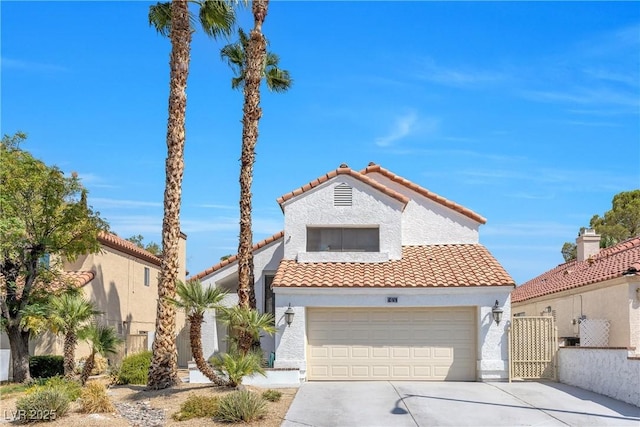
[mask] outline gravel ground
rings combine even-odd
[[[233,426],[234,424],[217,422],[211,419],[194,419],[180,422],[170,419],[172,415],[179,411],[181,405],[190,394],[207,395],[222,395],[232,392],[232,389],[214,387],[208,384],[194,384],[182,383],[177,386],[168,390],[152,391],[146,391],[144,386],[129,385],[125,386],[112,386],[108,391],[110,397],[117,409],[117,413],[109,414],[85,414],[78,412],[79,407],[77,403],[73,404],[68,414],[52,422],[40,425],[74,427],[122,427],[126,426],[147,427],[170,426],[190,427],[211,426]],[[280,402],[268,402],[269,413],[266,418],[252,424],[262,427],[276,427],[280,426],[298,389],[277,389],[283,394]],[[13,425],[11,413],[15,410],[15,404],[20,395],[11,395],[0,400],[1,415],[0,424]],[[255,387],[246,387],[261,394],[264,389]]]

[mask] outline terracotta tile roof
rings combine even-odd
[[[230,264],[234,262],[239,258],[237,254],[228,258],[197,274],[188,278],[189,281],[194,280],[199,280]],[[277,233],[253,245],[253,251],[255,251],[274,242],[283,238],[284,236],[284,230]]]
[[[515,286],[515,282],[484,246],[477,244],[454,244],[450,245],[403,246],[402,259],[378,263],[299,263],[294,260],[282,260],[274,279],[273,286],[280,287],[348,287],[353,288],[372,287],[390,287],[407,288],[432,287]]]
[[[405,205],[409,202],[409,198],[356,171],[343,164],[338,168],[323,175],[303,186],[278,198],[277,201],[280,204],[281,208],[283,203],[297,196],[318,186],[339,175],[347,175],[353,177],[383,193],[400,201]]]
[[[475,221],[485,225],[487,219],[469,209],[434,193],[404,178],[399,176],[375,163],[370,163],[368,166],[360,172],[365,175],[376,172],[386,177],[392,181],[402,185],[420,194],[425,197],[464,215]]]
[[[77,287],[82,287],[86,285],[95,278],[95,273],[92,271],[65,271],[63,274],[63,278],[64,282],[71,284]]]
[[[139,247],[133,243],[121,238],[113,233],[101,232],[98,237],[98,240],[104,245],[120,251],[151,263],[160,267],[161,262],[161,258]]]
[[[92,271],[66,271],[59,273],[58,277],[49,283],[43,283],[42,281],[36,280],[32,288],[34,292],[42,291],[48,293],[56,293],[70,287],[75,287],[79,288],[85,286],[95,278],[95,273]],[[19,277],[17,280],[17,286],[18,292],[22,292],[25,282],[24,277]],[[0,283],[2,283],[2,287],[4,290],[4,277],[0,274]]]
[[[521,302],[534,298],[616,278],[628,274],[640,276],[640,235],[611,247],[603,249],[596,255],[582,262],[575,260],[562,264],[551,270],[523,284],[515,289],[511,296],[513,302]]]

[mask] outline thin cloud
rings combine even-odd
[[[12,58],[2,57],[1,60],[1,64],[3,68],[14,69],[23,71],[42,72],[67,72],[70,70],[68,68],[55,64],[45,63],[30,61],[21,60]]]
[[[480,84],[493,83],[505,80],[507,76],[501,72],[473,70],[474,69],[451,68],[443,67],[438,65],[431,59],[427,59],[419,67],[419,72],[415,75],[418,79],[440,84],[451,86],[462,87],[476,86]]]
[[[133,209],[149,207],[161,207],[164,205],[160,202],[155,202],[135,200],[116,199],[104,198],[90,198],[90,201],[96,206],[100,208],[108,208],[129,209]]]
[[[416,129],[417,117],[415,113],[412,112],[396,119],[392,129],[388,134],[375,140],[375,145],[382,147],[387,147],[413,133]]]
[[[521,91],[523,97],[534,101],[550,103],[567,103],[585,105],[599,105],[606,104],[636,107],[640,106],[640,99],[637,94],[633,94],[614,91],[609,89],[592,89],[578,88],[571,91],[537,90]]]
[[[211,204],[198,204],[194,206],[199,208],[214,209],[218,209],[227,210],[238,209],[238,206],[227,205]]]

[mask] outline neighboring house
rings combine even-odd
[[[555,318],[560,342],[565,345],[574,345],[580,343],[580,336],[585,334],[585,325],[593,324],[602,329],[600,346],[609,347],[631,347],[640,350],[640,235],[608,248],[599,249],[600,237],[591,229],[583,230],[577,239],[577,259],[564,263],[521,285],[512,294],[512,311],[514,315],[530,316],[551,315]],[[605,335],[608,329],[608,341]]]
[[[484,246],[480,245],[478,229],[487,220],[472,211],[433,193],[375,164],[359,172],[344,165],[279,198],[278,202],[284,214],[284,230],[254,246],[255,287],[259,310],[275,313],[277,332],[276,337],[262,337],[263,351],[276,353],[274,367],[300,369],[300,380],[503,380],[508,378],[507,320],[498,324],[493,320],[492,309],[496,301],[506,320],[510,318],[510,293],[516,284]],[[228,304],[237,302],[237,259],[235,255],[194,276],[206,286],[217,286],[231,291]],[[225,328],[219,325],[202,328],[206,357],[225,349]],[[287,326],[285,312],[290,309],[295,313],[291,324]],[[211,313],[207,325],[217,325]]]
[[[120,356],[146,349],[149,343],[146,336],[154,334],[157,305],[158,287],[161,259],[136,245],[111,233],[100,233],[101,252],[79,256],[75,261],[65,261],[62,267],[67,277],[77,277],[75,283],[82,289],[85,297],[93,302],[99,311],[104,313],[98,317],[100,322],[113,326],[125,340]],[[32,341],[31,354],[62,354],[64,341],[63,337],[46,333]],[[180,270],[179,277],[186,278],[186,235],[181,233],[180,250]],[[188,333],[185,329],[185,315],[179,311],[177,315],[177,329],[188,342]],[[179,365],[186,366],[190,357],[188,345],[179,352]],[[88,345],[80,343],[76,351],[76,359],[88,355]]]

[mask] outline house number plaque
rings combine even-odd
[[[387,297],[387,303],[397,303],[398,301],[398,297]]]

